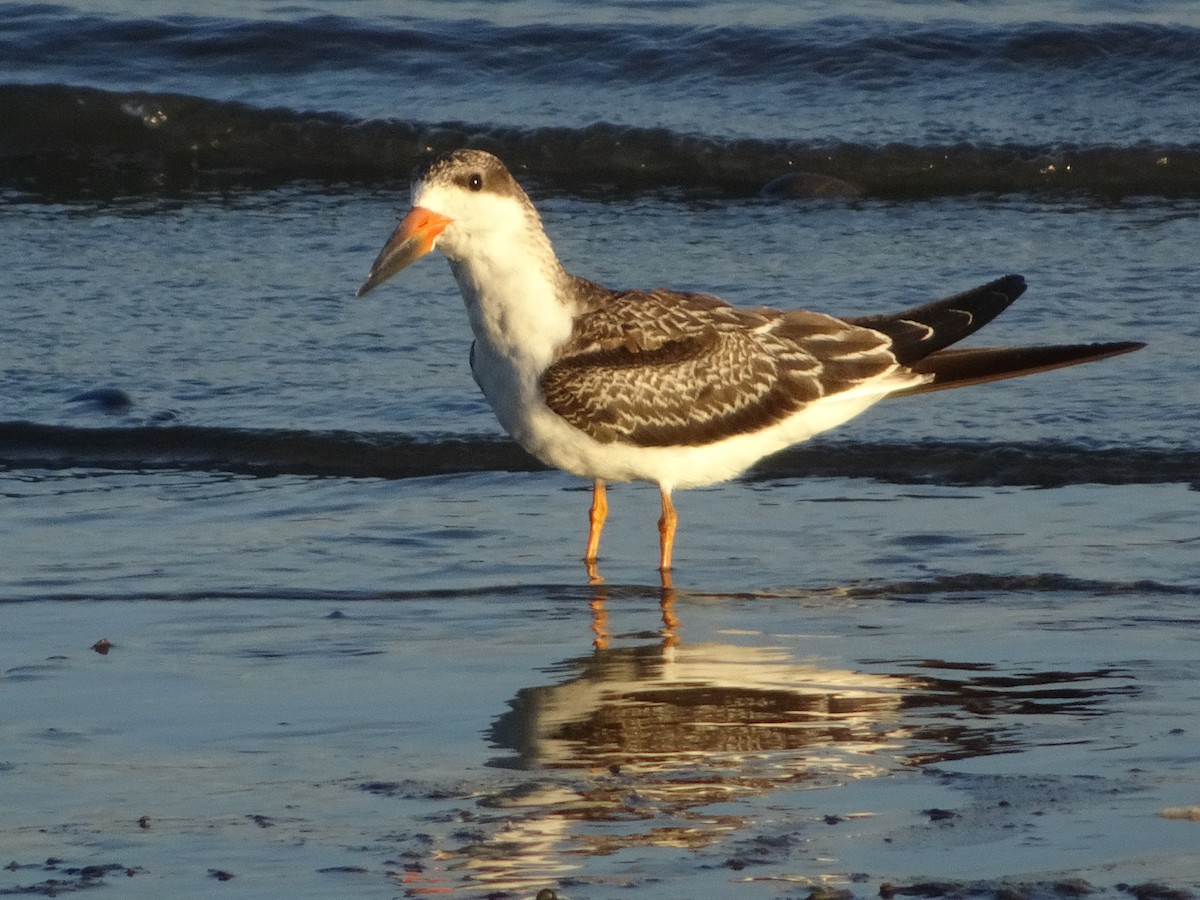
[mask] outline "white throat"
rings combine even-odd
[[[557,351],[570,337],[573,321],[573,305],[561,294],[567,279],[543,234],[540,240],[529,242],[523,237],[507,240],[501,235],[492,235],[491,241],[475,241],[466,254],[450,256],[450,265],[463,297],[477,343],[525,367],[530,366],[538,374],[552,362]]]
[[[569,280],[558,261],[536,211],[514,184],[512,193],[472,192],[455,183],[421,183],[414,192],[413,202],[448,216],[452,221],[439,236],[434,246],[447,256],[465,302],[479,351],[485,348],[524,367],[533,366],[539,374],[553,360],[555,352],[571,336],[574,308],[564,290]]]
[[[538,380],[573,333],[574,306],[565,290],[569,282],[536,218],[529,227],[518,230],[479,230],[469,236],[442,234],[452,239],[439,247],[446,253],[465,302],[475,340],[472,357],[472,373],[506,431],[528,448],[537,428],[531,417],[545,409]]]

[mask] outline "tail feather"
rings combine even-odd
[[[930,382],[897,392],[890,396],[903,396],[1011,378],[1103,359],[1137,350],[1145,346],[1142,342],[1113,342],[1089,344],[1036,346],[1005,348],[979,348],[944,350],[930,355],[910,365],[911,371],[934,376]]]
[[[877,315],[845,319],[851,323],[878,331],[892,338],[892,351],[901,364],[911,366],[918,361],[946,348],[981,328],[1002,312],[1023,293],[1026,287],[1024,278],[1018,275],[1009,275],[972,290],[893,314]]]

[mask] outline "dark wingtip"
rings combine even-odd
[[[1127,341],[1125,342],[1114,342],[1107,345],[1109,349],[1109,356],[1119,355],[1136,351],[1144,348],[1147,346],[1146,342],[1134,341]]]
[[[995,281],[994,284],[995,288],[1009,297],[1011,302],[1025,292],[1027,285],[1025,278],[1018,274],[1011,274]]]
[[[1126,341],[1070,345],[1051,345],[997,348],[951,349],[932,354],[910,366],[913,371],[934,376],[932,381],[897,393],[893,396],[908,395],[1000,380],[1054,370],[1079,364],[1099,361],[1138,350],[1145,346],[1144,342]]]
[[[901,364],[908,365],[949,346],[980,329],[999,315],[1026,290],[1026,281],[1021,275],[1009,274],[973,289],[893,314],[848,318],[844,321],[881,332],[892,339],[892,351]]]

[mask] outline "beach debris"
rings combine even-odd
[[[62,859],[50,857],[43,863],[24,864],[13,861],[4,866],[5,870],[13,872],[26,869],[55,872],[56,877],[34,884],[22,885],[0,889],[0,894],[11,895],[57,896],[64,893],[90,889],[104,885],[106,876],[121,875],[132,877],[145,871],[140,867],[114,863],[79,866],[65,866]]]
[[[1096,888],[1086,881],[1081,879],[1065,879],[1054,881],[1024,882],[1011,882],[1003,880],[965,881],[919,881],[905,886],[889,882],[882,883],[878,895],[885,900],[901,896],[928,898],[945,898],[949,900],[1046,900],[1050,898],[1081,897],[1096,893]]]
[[[1194,900],[1196,894],[1186,889],[1173,888],[1156,882],[1148,882],[1136,885],[1117,884],[1117,889],[1122,890],[1132,895],[1138,900]]]
[[[930,808],[920,811],[932,821],[945,821],[951,819],[956,818],[958,814],[952,810],[937,808]]]
[[[1161,810],[1159,814],[1162,818],[1178,820],[1200,821],[1200,806],[1184,806],[1180,807],[1167,807]]]
[[[816,888],[808,894],[805,900],[853,900],[854,894],[851,890],[843,888],[837,888],[825,886],[821,886]]]

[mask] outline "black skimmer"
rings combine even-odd
[[[734,307],[711,295],[664,290],[611,290],[567,272],[559,262],[535,208],[503,163],[487,151],[463,149],[437,157],[416,174],[412,186],[412,208],[382,248],[357,296],[363,295],[436,247],[447,257],[463,296],[475,338],[470,358],[473,375],[508,433],[539,461],[594,481],[585,559],[594,568],[607,511],[605,483],[641,480],[660,486],[660,570],[670,570],[677,517],[671,498],[673,489],[703,486],[733,478],[764,457],[842,423],[884,398],[1001,379],[1100,359],[1140,348],[1142,343],[1126,342],[1007,348],[946,349],[992,320],[1025,290],[1025,280],[1014,274],[958,295],[892,314],[847,318],[806,311]]]

